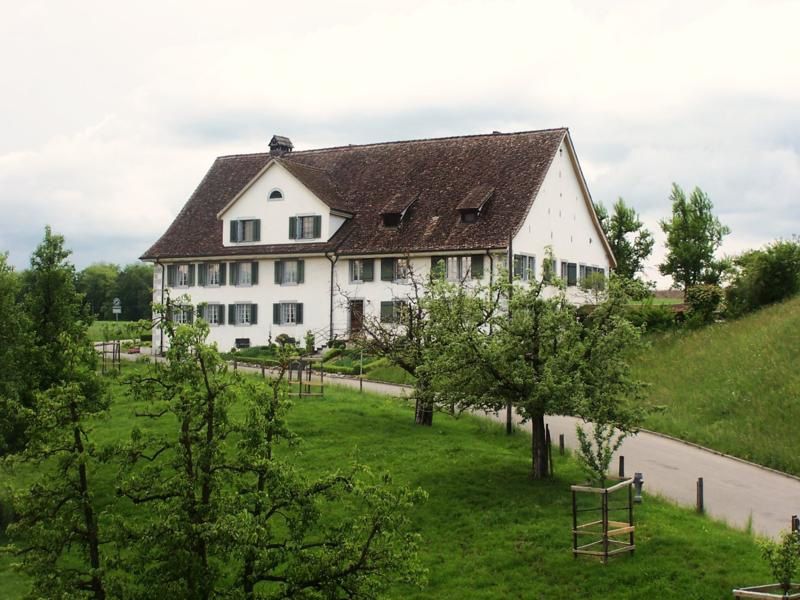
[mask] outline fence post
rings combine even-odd
[[[619,459],[619,463],[618,474],[620,478],[624,478],[625,477],[625,473],[624,456],[620,454]]]
[[[564,455],[565,453],[565,437],[563,433],[559,435],[559,451],[560,455]]]
[[[704,512],[704,501],[703,478],[699,477],[697,481],[697,498],[696,502],[697,504],[696,508],[698,513],[703,514]]]
[[[262,379],[266,377],[265,370],[265,365],[262,361],[261,368]]]

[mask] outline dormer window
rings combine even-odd
[[[487,202],[491,199],[494,194],[494,188],[487,185],[478,185],[471,189],[457,207],[461,217],[461,222],[467,224],[476,223]]]
[[[478,218],[478,210],[471,209],[469,210],[465,210],[461,211],[461,223],[475,223]]]
[[[405,193],[397,193],[391,199],[383,208],[381,214],[384,227],[398,227],[406,216],[411,208],[419,197],[419,193],[408,197]]]
[[[275,200],[283,200],[284,196],[281,190],[276,188],[272,190],[269,194],[268,199],[272,201]]]
[[[384,227],[398,227],[402,219],[402,213],[384,213],[382,216],[383,222]]]

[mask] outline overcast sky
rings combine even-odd
[[[354,143],[569,126],[594,200],[610,205],[619,195],[635,207],[661,242],[658,220],[669,215],[668,194],[673,180],[688,190],[697,184],[709,194],[722,221],[733,229],[722,249],[732,254],[800,231],[800,2],[435,2],[328,1],[324,2],[49,2],[0,0],[0,57],[3,81],[0,105],[0,251],[9,250],[11,263],[24,269],[47,224],[65,236],[78,269],[96,261],[133,262],[165,230],[217,155],[264,151],[272,133],[288,135],[299,149]],[[659,242],[652,264],[664,256]]]

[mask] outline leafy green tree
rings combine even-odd
[[[151,319],[152,315],[151,311],[153,278],[153,265],[141,263],[133,263],[127,265],[120,271],[116,281],[115,296],[120,298],[123,311],[121,317],[127,320]]]
[[[620,276],[629,279],[635,278],[637,274],[641,272],[645,262],[652,252],[654,241],[652,234],[643,224],[634,208],[627,205],[621,197],[613,206],[613,211],[610,216],[602,204],[596,204],[595,208],[602,227],[617,262],[615,273]]]
[[[391,579],[417,580],[419,573],[415,558],[415,536],[408,532],[407,512],[421,497],[421,492],[392,492],[384,485],[369,485],[354,474],[333,473],[310,481],[277,455],[278,444],[294,439],[283,420],[288,406],[283,375],[292,356],[288,347],[279,350],[280,361],[275,379],[265,383],[230,372],[214,346],[205,343],[209,326],[200,320],[192,325],[163,324],[170,340],[166,363],[153,365],[149,374],[132,379],[134,400],[149,407],[138,414],[146,418],[173,421],[174,432],[161,434],[133,431],[119,493],[137,505],[149,507],[143,518],[129,527],[128,538],[133,552],[123,562],[128,577],[120,586],[131,597],[150,597],[167,594],[174,598],[201,599],[226,595],[249,598],[334,598],[371,597]],[[246,406],[245,418],[234,418],[229,409],[234,400]],[[325,508],[339,508],[347,506],[345,516],[335,517]],[[238,576],[232,582],[226,572],[233,561]]]
[[[107,412],[110,397],[96,371],[96,354],[85,336],[79,331],[77,335],[62,333],[59,340],[62,351],[60,374],[62,380],[37,396],[37,407],[28,428],[29,438],[25,451],[6,460],[11,463],[28,462],[37,465],[41,475],[29,489],[16,494],[14,499],[18,520],[9,526],[8,533],[15,542],[10,548],[19,561],[19,567],[32,578],[31,597],[64,598],[92,598],[100,600],[106,597],[106,566],[101,550],[103,539],[98,521],[99,516],[92,473],[99,457],[97,449],[91,440],[90,420]]]
[[[64,247],[64,237],[53,233],[47,225],[44,239],[32,255],[29,270],[25,272],[23,279],[23,308],[31,323],[32,334],[30,342],[36,369],[36,389],[47,390],[63,380],[64,362],[64,341],[79,337],[79,332],[89,319],[83,305],[82,296],[76,289],[74,266],[67,260],[71,252]]]
[[[532,429],[532,476],[537,479],[549,476],[550,470],[545,435],[545,414],[594,417],[602,414],[619,426],[632,429],[634,424],[620,408],[625,399],[619,379],[627,373],[626,352],[631,346],[632,328],[621,315],[624,303],[618,299],[597,309],[599,315],[608,315],[586,329],[578,320],[576,309],[567,299],[564,291],[554,295],[546,293],[544,281],[509,284],[502,276],[489,286],[463,287],[440,281],[434,285],[429,305],[432,334],[437,343],[426,356],[425,370],[433,382],[436,393],[462,405],[497,411],[510,402]],[[597,398],[606,392],[614,395],[614,400],[602,405]]]
[[[697,186],[687,200],[685,192],[674,182],[670,198],[672,205],[672,218],[660,222],[661,227],[667,237],[666,242],[667,254],[665,262],[658,266],[661,273],[672,277],[675,284],[687,292],[690,287],[699,283],[718,283],[723,263],[715,261],[715,252],[720,247],[723,237],[730,233],[730,229],[722,224],[712,211],[713,205],[709,197]]]
[[[81,271],[77,276],[76,289],[83,294],[91,314],[101,320],[108,320],[113,319],[111,308],[112,301],[115,296],[118,278],[120,271],[117,265],[109,263],[94,263]]]
[[[800,293],[800,239],[774,241],[763,249],[749,251],[734,259],[734,279],[726,290],[726,296],[729,312],[734,315],[740,315],[766,305],[783,300]]]
[[[32,405],[32,392],[28,376],[30,366],[28,341],[29,331],[29,322],[25,313],[19,310],[18,301],[20,290],[20,282],[19,277],[7,261],[7,254],[0,252],[0,314],[9,315],[0,331],[0,405],[0,456],[9,451],[19,450],[24,444],[25,410]]]

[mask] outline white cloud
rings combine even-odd
[[[7,93],[0,96],[4,135],[0,139],[0,205],[15,218],[0,223],[0,247],[12,250],[12,262],[23,267],[46,222],[66,235],[80,267],[94,260],[132,261],[167,227],[217,154],[263,150],[272,132],[290,135],[298,147],[570,125],[594,198],[609,203],[620,195],[637,207],[653,228],[669,211],[667,198],[672,180],[688,188],[698,184],[710,194],[723,220],[735,229],[724,249],[730,252],[800,231],[800,123],[795,108],[800,96],[800,78],[794,77],[794,57],[800,56],[800,40],[793,30],[800,19],[800,4],[781,2],[607,2],[423,2],[385,3],[350,1],[338,3],[230,2],[223,3],[147,2],[125,7],[104,1],[73,4],[30,2],[3,7],[0,42]]]

